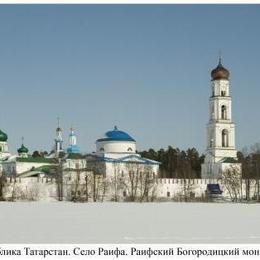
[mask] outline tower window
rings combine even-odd
[[[104,152],[104,148],[100,148],[100,152]]]
[[[214,106],[212,104],[211,109],[211,113],[213,119],[214,117]]]
[[[226,91],[221,91],[221,96],[226,96]]]
[[[228,132],[225,128],[222,132],[222,147],[228,147]]]
[[[221,108],[221,119],[222,119],[226,120],[227,118],[227,109],[225,105],[222,105]]]

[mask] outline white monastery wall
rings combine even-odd
[[[57,181],[53,178],[42,177],[44,178],[27,177],[29,178],[7,178],[3,191],[5,199],[10,200],[25,200],[48,201],[53,201],[58,200],[58,194],[59,190]],[[187,196],[193,198],[201,198],[205,197],[205,192],[207,188],[207,184],[215,183],[219,184],[225,198],[230,198],[229,190],[227,188],[224,180],[218,179],[170,179],[164,178],[156,180],[157,187],[156,188],[156,200],[172,200]],[[72,190],[79,192],[79,196],[85,196],[84,190],[86,186],[85,178],[80,178],[77,184],[75,180],[65,179],[63,185],[63,200],[71,200],[72,196]],[[113,184],[110,184],[106,189],[106,193],[104,199],[106,201],[111,201],[114,196],[114,191]],[[257,187],[256,180],[249,180],[250,184],[250,198],[256,197]],[[125,198],[123,198],[124,189],[119,187],[118,194],[121,201]],[[243,180],[242,190],[243,192],[244,199],[246,195],[246,180]]]

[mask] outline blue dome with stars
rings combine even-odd
[[[98,139],[97,142],[110,141],[124,141],[135,142],[135,141],[129,134],[125,132],[120,130],[115,126],[113,130],[106,132],[103,138]]]

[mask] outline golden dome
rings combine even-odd
[[[228,80],[229,78],[230,73],[229,72],[226,68],[224,68],[221,62],[221,59],[219,59],[219,63],[217,67],[211,71],[211,74],[212,80],[217,80],[224,79]]]

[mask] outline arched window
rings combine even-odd
[[[222,147],[228,147],[228,132],[225,128],[223,131],[222,129]]]
[[[227,119],[227,107],[224,105],[222,105],[221,108],[221,119],[225,119],[223,120]]]
[[[214,106],[212,104],[211,109],[211,118],[214,119],[215,115],[214,110]]]
[[[221,91],[221,96],[226,96],[226,91]]]
[[[104,148],[100,148],[100,152],[104,152]]]
[[[212,137],[210,140],[210,147],[213,147],[214,141],[214,139]]]
[[[127,151],[130,151],[128,152],[132,151],[132,149],[130,146]]]

